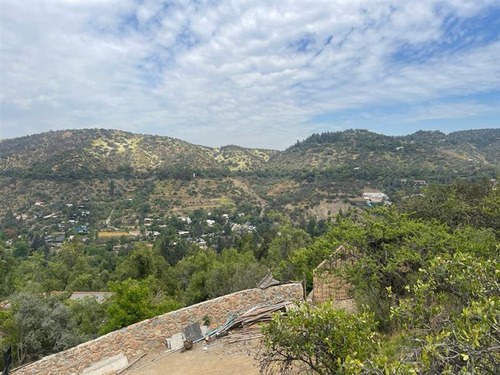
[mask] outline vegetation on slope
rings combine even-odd
[[[42,241],[6,240],[15,221],[5,222],[1,232],[0,263],[0,294],[11,303],[11,309],[1,312],[2,346],[13,345],[16,363],[23,363],[63,349],[134,322],[183,306],[254,286],[270,267],[278,280],[301,280],[306,274],[308,289],[312,286],[312,270],[342,243],[347,249],[356,249],[358,257],[355,263],[339,271],[340,275],[352,284],[360,310],[360,316],[349,316],[325,306],[320,308],[302,307],[287,322],[276,317],[267,332],[266,341],[272,353],[283,353],[283,358],[268,354],[266,361],[287,367],[294,350],[301,350],[302,359],[314,360],[317,368],[329,368],[333,360],[338,371],[376,373],[398,367],[431,373],[438,366],[455,370],[459,366],[490,366],[497,358],[492,348],[498,334],[491,323],[498,313],[498,246],[500,235],[497,224],[500,191],[487,180],[465,188],[463,184],[429,188],[424,194],[391,208],[378,208],[366,213],[347,212],[328,225],[311,219],[300,228],[276,212],[257,213],[251,217],[255,232],[232,234],[204,250],[177,237],[177,219],[173,219],[150,248],[141,242],[113,250],[113,245],[120,242],[82,244],[77,240],[64,244],[57,252],[49,252]],[[74,291],[114,291],[114,296],[102,305],[93,300],[71,301],[67,297]],[[464,355],[458,363],[448,356],[445,344]],[[462,197],[473,191],[474,198],[459,206],[454,203],[457,196]],[[351,337],[340,350],[335,343],[343,336]],[[49,336],[46,331],[47,319],[54,322]],[[462,339],[449,336],[460,327]],[[441,199],[441,206],[432,205],[437,194]],[[331,339],[331,350],[320,343]],[[199,210],[200,224],[207,215]],[[478,308],[486,314],[479,321]],[[355,336],[367,339],[354,342]],[[202,227],[193,225],[194,232]],[[421,211],[413,211],[416,204]]]
[[[262,367],[270,373],[285,372],[299,361],[318,374],[417,374],[496,373],[500,370],[500,269],[498,216],[489,215],[489,210],[498,211],[500,193],[496,187],[486,182],[468,187],[458,184],[430,189],[424,195],[400,207],[375,210],[362,215],[349,216],[336,222],[324,236],[318,239],[309,247],[298,250],[290,257],[291,266],[308,273],[323,259],[330,256],[343,260],[348,253],[355,255],[354,261],[332,271],[352,285],[359,313],[350,315],[334,310],[334,306],[328,304],[317,307],[304,306],[284,318],[278,316],[264,329],[265,339]],[[456,205],[456,196],[464,196],[464,192],[475,192],[474,198],[461,205]],[[345,245],[346,252],[331,254],[338,244]],[[432,205],[438,191],[442,205],[436,207]],[[470,212],[475,212],[480,220],[471,220]],[[410,210],[418,204],[418,212]]]
[[[487,262],[498,262],[500,200],[499,191],[490,179],[498,176],[499,130],[485,130],[453,133],[421,132],[406,137],[388,137],[364,131],[351,131],[313,136],[283,152],[246,149],[234,146],[212,149],[164,137],[145,136],[116,131],[86,130],[49,133],[0,142],[0,297],[7,299],[13,308],[1,312],[2,345],[13,345],[17,364],[55,352],[142,319],[186,305],[253,286],[270,268],[278,280],[305,279],[310,290],[314,268],[341,244],[357,250],[359,258],[353,267],[346,267],[341,274],[354,288],[362,316],[345,318],[342,313],[304,308],[311,317],[318,312],[318,328],[330,319],[340,319],[337,335],[343,335],[342,329],[366,323],[376,350],[358,348],[362,356],[342,355],[353,350],[334,352],[342,371],[364,372],[397,371],[393,368],[432,373],[437,367],[454,371],[460,366],[476,366],[479,351],[489,366],[490,344],[498,338],[488,323],[497,312],[496,294],[471,291],[465,282],[460,291],[445,289],[444,274],[451,281],[454,273],[469,262],[475,275],[486,275],[469,287],[486,289],[497,284],[497,271]],[[463,341],[449,341],[456,327],[463,327],[464,333],[479,329],[487,336],[477,338],[479,345],[465,351],[462,363],[439,351],[444,347],[462,348]],[[394,207],[360,213],[349,208],[367,206],[360,193],[369,188],[383,189],[395,202]],[[69,301],[67,297],[74,291],[114,290],[115,296],[102,306],[93,301]],[[49,249],[46,235],[62,232],[74,240],[65,242],[59,250]],[[479,310],[488,311],[484,325],[476,327],[467,315]],[[297,339],[277,330],[282,339],[269,337],[274,348]],[[327,221],[306,215],[322,205]],[[75,235],[76,225],[88,225],[88,236]],[[317,353],[317,338],[311,330],[310,353]],[[47,319],[58,320],[49,336],[46,331]],[[427,331],[437,347],[422,345],[426,338]],[[437,316],[444,316],[448,325],[433,325]],[[103,237],[107,235],[126,234],[141,239]],[[194,222],[188,226],[180,218],[187,213]],[[418,316],[421,311],[436,311],[436,315]],[[425,184],[415,184],[412,179],[426,179]],[[291,324],[300,326],[300,313]],[[436,182],[457,182],[436,187]],[[282,360],[269,356],[269,363]],[[441,262],[453,269],[437,267]],[[418,361],[429,367],[415,367]],[[444,311],[432,310],[443,305]]]

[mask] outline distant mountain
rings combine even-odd
[[[446,134],[436,131],[421,131],[405,136],[388,136],[363,130],[349,130],[342,132],[315,134],[281,152],[273,150],[251,149],[232,145],[216,148],[197,145],[165,136],[143,135],[115,130],[85,129],[79,130],[55,131],[0,141],[0,171],[42,169],[49,172],[84,170],[113,172],[122,169],[130,169],[134,171],[149,171],[175,165],[200,169],[215,169],[226,168],[231,171],[253,171],[265,168],[297,169],[314,168],[321,170],[346,164],[355,167],[371,164],[402,166],[418,165],[433,168],[447,167],[461,170],[476,166],[498,166],[500,162],[500,129],[468,130]]]
[[[381,190],[393,197],[419,193],[422,185],[437,183],[447,183],[459,179],[472,180],[496,178],[500,175],[500,129],[469,130],[446,134],[435,131],[421,131],[405,136],[387,136],[363,130],[349,130],[341,132],[315,134],[283,151],[250,149],[232,145],[216,148],[196,145],[169,137],[137,134],[116,130],[87,129],[79,130],[56,131],[0,141],[0,215],[9,207],[17,209],[31,205],[38,200],[56,202],[70,193],[73,201],[84,195],[98,202],[106,201],[125,206],[138,197],[150,205],[152,212],[193,210],[197,208],[234,207],[244,204],[289,211],[326,217],[331,213],[364,203],[361,192],[376,189]]]
[[[164,136],[144,135],[115,130],[94,129],[55,131],[18,138],[0,141],[0,171],[41,170],[47,173],[68,172],[68,171],[109,172],[128,170],[136,172],[144,172],[174,166],[202,169],[222,169],[248,171],[260,168],[277,151],[249,149],[235,146],[227,146],[219,149],[196,145],[180,140]]]
[[[342,132],[315,134],[304,140],[275,155],[268,164],[277,168],[296,169],[305,166],[314,167],[321,170],[343,164],[361,168],[368,165],[403,167],[413,166],[417,167],[440,168],[446,167],[458,170],[465,170],[473,166],[483,166],[487,165],[498,166],[500,162],[500,129],[484,129],[455,132],[447,135],[437,131],[421,131],[405,136],[388,136],[363,130],[349,130]]]

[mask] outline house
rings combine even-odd
[[[234,232],[242,232],[243,226],[240,224],[233,224],[231,228],[231,231]]]
[[[48,244],[55,246],[61,246],[65,239],[65,233],[63,232],[55,232],[45,237],[45,242]]]
[[[200,248],[205,250],[206,248],[207,250],[207,244],[205,240],[203,239],[197,239],[196,241]]]
[[[71,296],[68,298],[71,300],[79,300],[85,298],[95,298],[98,303],[102,303],[107,299],[113,295],[113,293],[111,292],[73,292]]]
[[[77,234],[87,234],[88,232],[87,226],[82,226],[78,227],[74,227],[73,229],[73,232]]]
[[[215,220],[207,219],[206,222],[209,227],[213,227],[215,223]]]
[[[11,305],[10,301],[6,300],[5,301],[1,301],[0,304],[0,310],[9,310],[11,309]]]
[[[250,232],[256,231],[257,228],[254,226],[247,223],[242,227],[247,231]]]
[[[423,186],[427,185],[427,184],[426,180],[413,180],[413,182],[414,184],[419,186]]]
[[[192,221],[190,217],[179,217],[179,219],[183,222],[188,223],[186,224],[191,224]]]
[[[335,272],[342,268],[347,264],[352,264],[355,259],[354,253],[346,251],[345,246],[339,246],[330,257],[326,259],[317,266],[313,273],[313,285],[312,300],[313,304],[317,304],[329,301],[344,304],[344,301],[348,301],[348,304],[353,302],[352,289],[351,285],[344,280]]]
[[[146,232],[147,236],[152,237],[155,239],[160,235],[160,232],[158,231],[148,231]]]
[[[375,204],[379,204],[384,203],[384,202],[389,200],[389,198],[385,193],[378,191],[376,192],[365,192],[363,193],[363,197],[368,203]]]

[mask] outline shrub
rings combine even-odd
[[[287,373],[296,365],[304,365],[317,374],[337,374],[342,373],[346,362],[366,360],[377,347],[377,340],[375,330],[375,322],[372,314],[364,313],[358,315],[350,314],[342,310],[337,310],[330,304],[324,304],[317,307],[304,303],[289,311],[287,316],[274,315],[270,323],[263,328],[264,338],[261,356],[261,371],[268,373]]]

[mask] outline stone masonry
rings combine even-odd
[[[165,339],[181,331],[190,324],[195,323],[203,324],[203,317],[208,316],[211,321],[211,328],[215,328],[225,323],[232,314],[238,314],[244,312],[252,307],[275,303],[285,300],[303,300],[303,291],[301,283],[290,283],[271,287],[264,289],[248,289],[187,307],[146,320],[142,321],[56,354],[45,357],[38,361],[11,372],[16,375],[38,374],[42,375],[53,374],[63,375],[68,374],[78,374],[98,361],[123,353],[130,361],[140,355],[161,347],[165,345]]]
[[[325,260],[314,270],[313,279],[313,293],[312,300],[313,304],[317,304],[329,301],[334,302],[352,299],[351,291],[352,287],[332,271],[337,268],[342,268],[346,263],[350,263],[353,259],[351,255],[347,254],[343,246],[340,246],[332,255],[331,257]],[[341,259],[338,255],[342,255]]]

